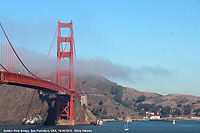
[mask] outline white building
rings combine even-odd
[[[151,115],[150,118],[150,120],[155,120],[160,119],[160,115]]]

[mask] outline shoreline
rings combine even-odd
[[[143,119],[132,119],[132,121],[159,121],[168,122],[172,122],[169,120],[170,121],[162,119],[157,120]],[[23,126],[23,124],[15,124],[1,123],[0,121],[0,126],[9,126],[14,125],[19,126]],[[115,120],[114,118],[112,119],[102,119],[103,122],[115,122],[113,121],[121,122],[119,121],[123,122],[120,120]],[[176,119],[174,120],[183,121],[200,121],[199,119]],[[78,122],[76,123],[74,124],[76,125],[90,125],[91,122]]]
[[[162,118],[160,119],[151,120],[149,119],[132,119],[132,121],[166,121],[167,123],[168,120]],[[184,120],[189,121],[200,121],[200,119],[176,119],[174,120],[181,121],[186,121]],[[107,122],[118,121],[122,121],[122,120],[108,119],[102,119],[103,122]],[[172,120],[171,118],[169,121]]]

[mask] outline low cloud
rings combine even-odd
[[[128,66],[124,66],[120,64],[114,63],[106,59],[98,58],[94,58],[92,59],[78,59],[76,62],[75,69],[77,73],[82,74],[88,73],[100,75],[104,76],[108,78],[118,79],[131,81],[133,82],[137,82],[138,80],[142,80],[146,78],[144,77],[148,77],[151,76],[159,78],[164,76],[165,77],[170,76],[174,73],[171,71],[166,69],[159,66],[155,67],[145,66],[143,66],[139,68],[132,68]]]
[[[133,68],[119,64],[113,62],[109,60],[101,58],[94,58],[90,59],[78,59],[74,61],[74,68],[75,74],[79,75],[84,74],[94,74],[104,76],[110,79],[115,79],[125,81],[133,82],[141,81],[145,79],[150,76],[151,77],[159,78],[164,76],[165,77],[170,76],[174,73],[173,72],[159,66],[155,67],[145,66],[143,66],[139,68]],[[57,63],[56,57],[52,58],[53,57],[46,58],[46,56],[44,55],[40,55],[35,52],[25,49],[27,48],[21,47],[17,47],[16,50],[22,60],[27,67],[34,73],[39,69],[41,69],[39,74],[42,75],[48,75],[50,74],[56,69]],[[16,69],[20,69],[20,71],[26,70],[22,66],[16,58]],[[62,67],[66,69],[70,66],[66,65],[69,63],[65,63]]]
[[[141,67],[139,69],[135,69],[134,72],[135,74],[139,75],[150,74],[148,75],[160,76],[158,75],[162,76],[160,75],[164,76],[168,76],[172,75],[172,72],[159,66],[155,67],[145,66]]]
[[[114,63],[106,59],[98,58],[94,58],[92,59],[79,59],[76,61],[75,68],[76,72],[80,74],[84,74],[87,73],[100,75],[111,78],[115,78],[128,79],[130,80],[131,76],[131,72],[132,74],[133,72],[132,68],[131,68],[127,66],[122,66],[124,65]]]

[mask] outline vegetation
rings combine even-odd
[[[99,89],[101,94],[105,95],[108,98],[112,98],[115,102],[112,101],[114,108],[117,112],[115,113],[119,112],[117,116],[119,117],[119,115],[124,116],[122,115],[127,113],[126,112],[121,110],[121,105],[127,108],[129,108],[133,110],[139,114],[140,115],[144,116],[146,115],[146,111],[151,111],[155,113],[153,114],[158,114],[162,117],[167,117],[171,114],[174,116],[187,115],[191,114],[191,110],[192,111],[194,112],[196,116],[200,116],[200,108],[198,109],[192,110],[191,107],[197,107],[193,105],[200,103],[200,100],[196,100],[191,102],[188,102],[191,98],[177,96],[177,99],[174,100],[173,97],[167,97],[168,99],[162,97],[161,95],[157,96],[152,95],[148,95],[145,93],[140,93],[139,97],[135,97],[138,95],[133,95],[133,96],[125,94],[125,93],[129,93],[129,89],[125,90],[125,88],[119,85],[116,84],[111,86],[107,87],[109,91],[103,91]],[[95,115],[105,116],[110,115],[108,111],[107,107],[101,108],[99,107],[104,105],[105,101],[104,100],[100,101],[100,99],[97,103],[99,106],[98,110],[96,106],[92,111]],[[172,107],[168,106],[163,107],[162,104],[166,100],[165,104],[171,104],[173,107],[175,104],[175,108],[171,109],[171,108]],[[101,85],[102,88],[105,88],[106,85],[102,84],[104,85]],[[91,108],[92,108],[91,103],[87,105]],[[191,104],[189,105],[185,105],[187,102]],[[100,88],[100,84],[98,84],[98,88]],[[170,101],[174,101],[173,105]],[[83,85],[86,82],[82,82]],[[117,102],[116,105],[113,103]],[[146,104],[148,103],[153,103],[151,104]]]
[[[106,109],[102,111],[102,108],[95,108],[97,109],[93,108],[93,110],[91,111],[95,116],[98,115],[102,115],[100,116],[104,115],[107,115],[107,110]]]
[[[153,108],[153,112],[158,112],[161,108],[162,110],[162,105],[158,105]]]
[[[84,103],[83,105],[83,109],[86,110],[87,107]]]
[[[103,102],[101,101],[97,104],[102,105],[103,105]]]
[[[185,104],[184,109],[183,115],[190,115],[191,114],[191,110],[192,110],[190,106],[191,105],[186,105]]]
[[[102,113],[103,115],[107,115],[107,110],[103,110]]]
[[[197,100],[196,102],[197,104],[200,103],[200,100]]]
[[[188,108],[184,109],[183,115],[190,115],[191,113],[191,108]]]
[[[182,104],[178,104],[177,107],[182,107]]]
[[[182,112],[179,108],[175,108],[174,110],[173,108],[172,115],[175,116],[179,116],[183,113]]]
[[[115,101],[121,103],[123,95],[123,91],[124,87],[117,85],[119,86],[112,86],[110,93],[115,96],[114,99]]]
[[[195,112],[195,116],[200,116],[200,108],[196,109],[192,112]]]
[[[180,101],[178,102],[181,104],[185,103],[189,101],[187,98],[185,98]]]
[[[141,103],[137,105],[137,110],[142,111],[140,110],[148,111],[152,111],[153,110],[154,104],[143,104]]]
[[[160,114],[161,112],[161,116],[167,117],[170,113],[171,111],[171,107],[170,106],[166,106],[162,108]]]
[[[146,115],[146,111],[143,110],[139,112],[140,117],[141,116],[145,116]]]
[[[100,113],[102,110],[102,108],[100,108],[99,111]]]
[[[91,111],[94,115],[98,115],[99,111],[100,110],[96,110],[94,107],[92,111]]]
[[[124,107],[129,108],[131,108],[132,104],[132,103],[126,100],[123,100],[121,103]]]
[[[142,102],[146,100],[146,96],[145,95],[141,95],[141,96],[137,98],[136,103]]]
[[[82,84],[86,83],[86,81],[83,81]]]

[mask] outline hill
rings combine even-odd
[[[187,115],[189,114],[198,115],[198,110],[200,107],[200,98],[195,96],[190,95],[176,94],[169,94],[164,96],[156,93],[150,92],[142,92],[137,90],[133,88],[129,88],[121,86],[114,82],[110,81],[104,77],[95,75],[82,75],[80,78],[81,87],[81,91],[88,95],[88,107],[97,117],[104,118],[112,118],[110,117],[121,118],[126,114],[131,115],[132,118],[141,118],[144,116],[146,111],[152,111],[156,113],[162,113],[168,106],[170,110],[169,114],[178,115],[183,115],[183,114]],[[169,115],[164,113],[163,113],[162,116]]]
[[[96,117],[101,118],[111,118],[122,119],[126,114],[134,118],[143,118],[146,111],[150,111],[166,116],[170,114],[175,115],[200,115],[200,98],[195,96],[190,95],[174,94],[169,94],[164,96],[156,93],[148,92],[142,92],[137,90],[133,88],[129,88],[121,86],[109,80],[104,77],[95,75],[82,75],[79,79],[81,86],[81,92],[86,93],[88,97],[88,107],[81,107],[78,100],[74,99],[74,118],[76,123],[88,123],[92,118],[92,122],[96,118],[89,112],[91,111]],[[20,87],[9,85],[0,85],[0,124],[20,124],[23,118],[25,118],[39,114],[43,117],[43,122],[49,124],[53,124],[55,119],[55,114],[56,109],[55,100],[55,95],[50,95],[40,94],[39,91],[24,87]]]

